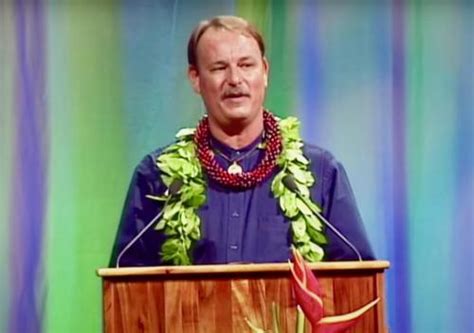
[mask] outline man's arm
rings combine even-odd
[[[369,243],[353,192],[346,173],[342,164],[337,161],[331,153],[316,146],[305,144],[305,154],[311,161],[311,170],[316,181],[311,190],[311,195],[313,199],[322,209],[324,217],[345,236],[360,253],[361,257],[365,260],[374,260],[374,254]],[[326,234],[328,239],[328,243],[325,247],[325,256],[324,260],[332,261],[337,260],[358,260],[358,256],[351,247],[346,244],[341,238],[328,228],[326,228]]]
[[[159,195],[165,191],[165,186],[161,183],[158,169],[155,164],[154,154],[145,157],[137,167],[134,172],[127,194],[109,265],[111,267],[117,267],[117,258],[119,254],[142,229],[154,218],[161,208],[160,202],[146,198],[146,195]],[[120,267],[129,266],[152,266],[160,264],[160,258],[159,253],[164,236],[151,227],[124,253],[120,260]]]

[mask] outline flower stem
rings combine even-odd
[[[280,313],[280,309],[278,305],[274,302],[272,302],[272,311],[273,329],[273,333],[279,333],[281,332]]]
[[[305,317],[303,312],[300,307],[301,306],[297,306],[297,312],[296,329],[296,333],[305,333]]]

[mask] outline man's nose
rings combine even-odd
[[[229,66],[228,68],[227,77],[228,83],[232,85],[237,85],[241,83],[242,79],[241,73],[239,68],[236,66]]]

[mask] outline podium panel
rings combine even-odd
[[[296,322],[296,304],[293,294],[288,263],[278,264],[209,265],[197,266],[171,266],[136,268],[107,268],[98,270],[98,275],[103,279],[103,303],[104,331],[108,333],[132,333],[139,332],[168,333],[233,333],[252,332],[246,320],[253,325],[268,331],[272,329],[272,311],[278,314],[283,332],[295,332]],[[349,332],[387,332],[385,312],[384,271],[390,264],[385,261],[369,261],[365,262],[330,262],[310,264],[323,289],[324,316],[328,316],[347,313],[359,308],[379,297],[381,301],[366,313]],[[311,332],[308,323],[306,332]]]

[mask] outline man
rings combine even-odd
[[[238,17],[222,16],[200,23],[193,32],[188,43],[188,76],[194,91],[202,97],[207,112],[194,131],[179,133],[177,142],[163,149],[159,149],[146,156],[135,170],[126,201],[110,265],[115,266],[134,266],[168,264],[201,264],[247,262],[284,262],[289,258],[291,247],[296,247],[308,261],[370,259],[374,257],[366,236],[345,171],[330,153],[317,147],[302,143],[295,119],[279,120],[263,107],[268,78],[269,66],[262,37],[248,22]],[[324,223],[319,211],[328,219],[329,227]]]

